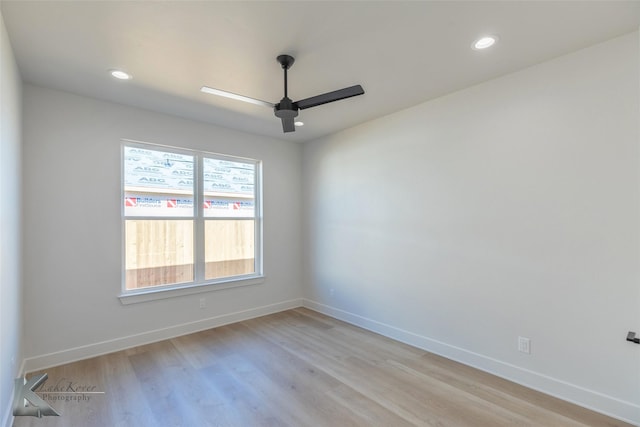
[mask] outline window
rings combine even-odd
[[[162,146],[123,141],[122,191],[124,256],[123,296],[134,294],[179,289],[262,277],[261,247],[260,161]]]

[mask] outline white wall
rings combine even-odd
[[[294,143],[266,138],[134,108],[29,85],[24,86],[24,171],[25,211],[24,221],[25,269],[25,352],[28,370],[162,338],[300,304],[301,258],[301,147]],[[264,182],[264,265],[266,280],[262,284],[123,306],[117,297],[121,288],[120,145],[122,138],[197,149],[263,160]],[[198,301],[204,295],[208,307],[200,311]]]
[[[640,347],[624,341],[628,330],[640,331],[640,251],[638,39],[637,32],[364,124],[305,145],[303,155],[305,243],[305,297],[308,306],[615,416],[640,423]],[[517,336],[530,337],[532,354],[517,353]]]
[[[20,194],[21,184],[21,93],[22,83],[1,13],[0,14],[0,415],[0,427],[11,424],[11,408],[14,379],[18,375],[22,341],[21,262],[21,227],[20,212],[21,198]]]

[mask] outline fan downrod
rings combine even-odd
[[[277,57],[277,60],[281,65],[284,70],[288,70],[293,64],[295,60],[292,56],[284,54]]]

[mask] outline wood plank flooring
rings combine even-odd
[[[622,426],[629,425],[432,354],[397,342],[309,310],[300,308],[45,370],[50,376],[44,386],[94,386],[105,394],[87,395],[90,400],[76,401],[51,400],[81,395],[49,394],[48,401],[62,416],[41,418],[17,417],[13,427],[130,426],[134,427],[269,426],[315,427],[380,426],[398,427],[413,426],[497,427],[502,426]]]

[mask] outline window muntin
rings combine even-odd
[[[123,293],[209,284],[237,279],[261,277],[261,220],[259,216],[260,161],[125,141],[123,145],[123,184],[124,264]]]

